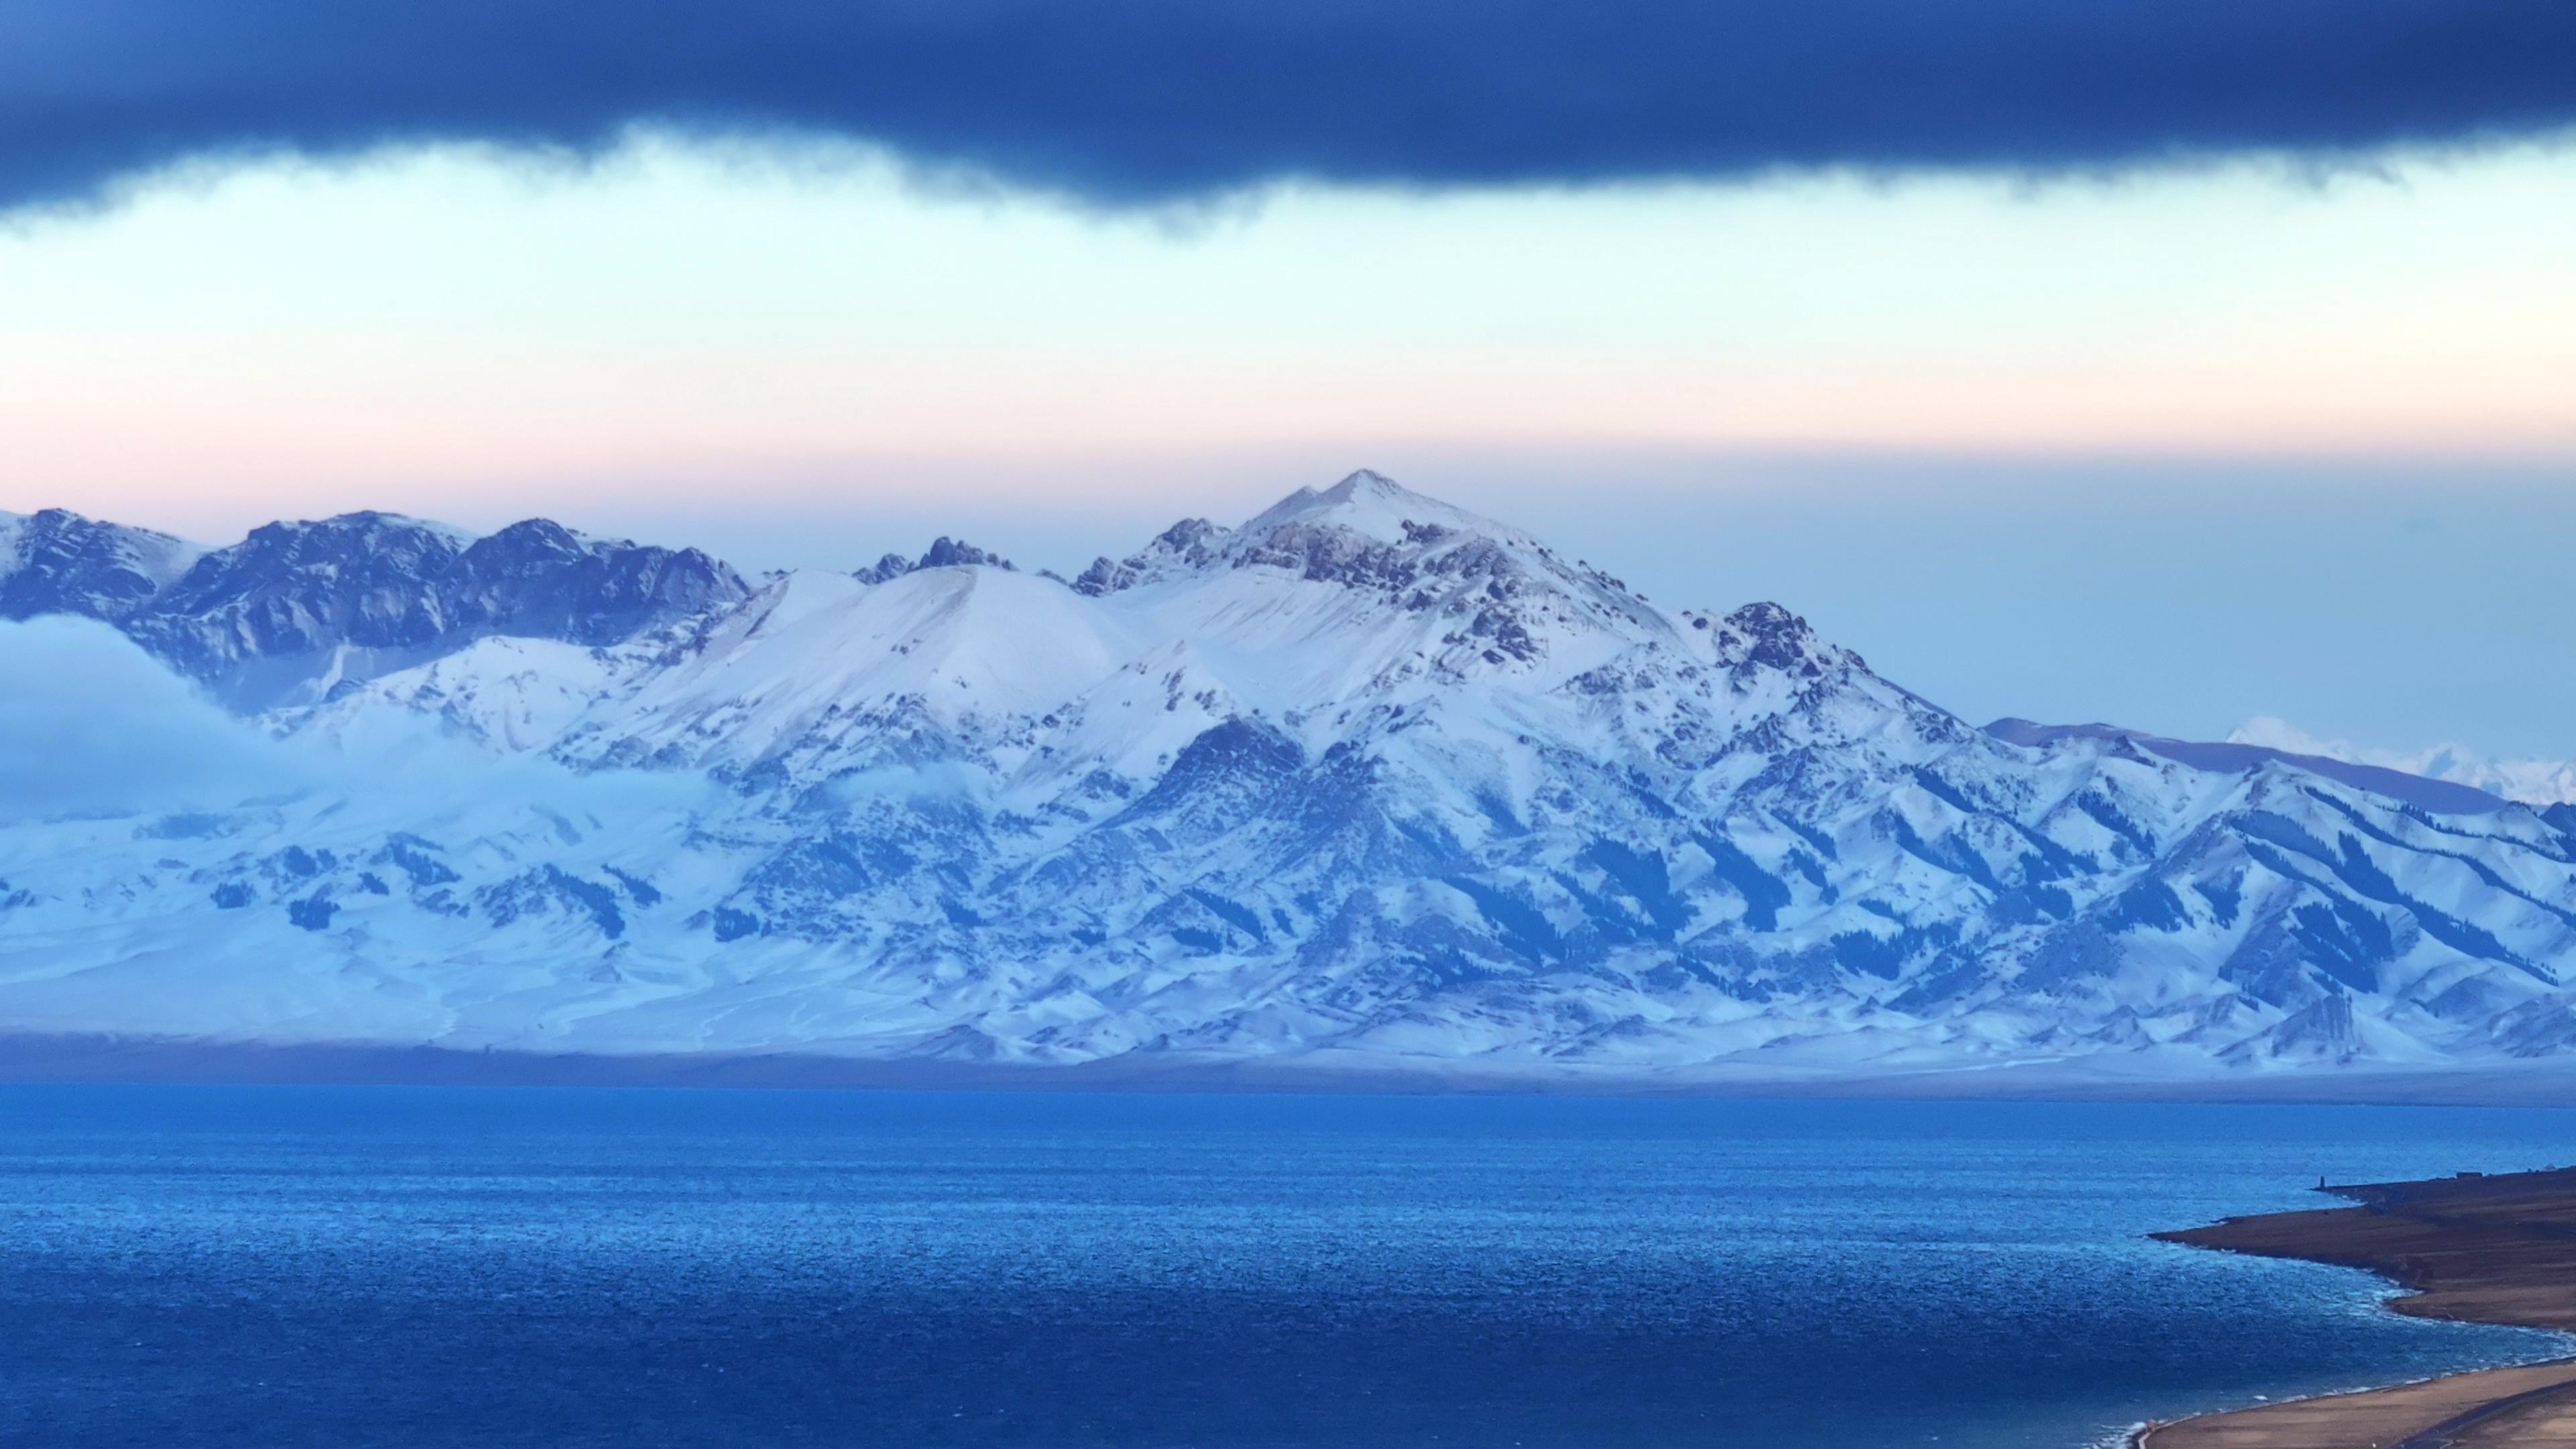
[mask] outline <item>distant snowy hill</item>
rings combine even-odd
[[[2278,718],[2255,717],[2230,734],[2230,741],[2385,768],[2469,786],[2505,798],[2540,807],[2576,802],[2576,762],[2547,760],[2494,760],[2460,744],[2446,744],[2411,752],[2368,748],[2344,741],[2319,739]]]
[[[1280,1069],[1684,1083],[2015,1069],[2116,1079],[2189,1080],[2336,1067],[2431,1068],[2576,1055],[2576,812],[2273,743],[2187,744],[2105,726],[1971,725],[1876,673],[1778,604],[1670,612],[1534,538],[1364,473],[1289,497],[1238,528],[1193,519],[1064,583],[945,539],[920,558],[750,582],[704,554],[593,540],[535,521],[483,538],[377,513],[267,527],[220,551],[50,513],[0,532],[0,601],[100,620],[214,695],[293,767],[221,807],[0,813],[0,1034],[615,1054],[736,1053],[1037,1066],[1265,1063]]]

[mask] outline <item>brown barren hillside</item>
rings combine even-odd
[[[2395,1311],[2421,1317],[2576,1331],[2576,1168],[2322,1188],[2357,1205],[2228,1219],[2212,1226],[2157,1234],[2160,1240],[2213,1249],[2361,1268],[2381,1274],[2409,1291],[2388,1305]],[[2271,1405],[2151,1427],[2139,1436],[2146,1449],[2542,1449],[2576,1445],[2576,1360],[2457,1375],[2413,1385]]]

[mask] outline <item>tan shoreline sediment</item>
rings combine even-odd
[[[2357,1206],[2227,1219],[2213,1226],[2156,1234],[2160,1240],[2219,1250],[2356,1267],[2379,1273],[2408,1291],[2386,1306],[2409,1316],[2576,1332],[2576,1168],[2326,1188]],[[2143,1449],[2576,1449],[2576,1357],[2463,1373],[2416,1383],[2274,1403],[2148,1426],[2131,1437]]]
[[[2390,1449],[2427,1436],[2459,1446],[2576,1444],[2576,1438],[2494,1437],[2522,1422],[2515,1409],[2541,1407],[2539,1400],[2565,1398],[2576,1413],[2576,1360],[2561,1359],[2541,1364],[2468,1372],[2410,1384],[2278,1402],[2146,1427],[2130,1439],[2139,1449]]]

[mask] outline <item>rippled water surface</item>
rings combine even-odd
[[[275,1088],[0,1087],[0,1443],[15,1446],[1007,1445],[1012,1446],[2076,1446],[2147,1415],[2554,1351],[2542,1335],[2405,1321],[2374,1311],[2379,1286],[2359,1273],[2190,1252],[2143,1241],[2146,1230],[2314,1201],[2302,1184],[2576,1161],[2576,1117],[2455,1109],[1519,1099]]]

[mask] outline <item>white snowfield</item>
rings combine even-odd
[[[112,613],[20,560],[0,591],[116,624],[274,739],[279,771],[222,800],[39,818],[0,811],[0,1037],[644,1056],[700,1054],[1135,1072],[1234,1065],[1331,1075],[1644,1085],[1950,1079],[2191,1084],[2313,1072],[2541,1071],[2576,1050],[2576,810],[2238,744],[2199,747],[2103,728],[1975,727],[1880,677],[1777,605],[1670,613],[1525,535],[1361,472],[1228,530],[1194,520],[1068,584],[995,564],[894,568],[883,582],[805,571],[752,586],[715,561],[524,525],[484,542],[377,514],[262,530],[257,555],[142,546],[91,523],[131,573]]]
[[[2230,741],[2256,745],[2288,753],[2311,755],[2386,768],[2465,785],[2538,807],[2564,803],[2576,804],[2576,762],[2533,759],[2496,760],[2455,742],[2415,751],[2374,749],[2339,740],[2321,740],[2278,718],[2258,715],[2230,734]]]

